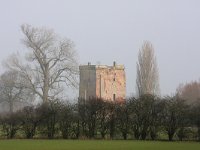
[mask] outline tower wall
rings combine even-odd
[[[122,66],[109,67],[111,66],[107,67],[97,67],[96,70],[96,96],[100,98],[102,98],[109,101],[122,101],[125,99],[126,89],[126,83],[124,67]]]
[[[80,80],[79,93],[79,97],[82,98],[87,99],[91,97],[96,97],[101,98],[105,100],[112,101],[123,101],[125,100],[126,92],[126,84],[125,69],[123,65],[117,65],[114,62],[113,66],[99,65],[87,65],[81,66],[79,67],[80,71]]]
[[[80,74],[79,92],[79,98],[85,99],[89,99],[89,97],[96,97],[96,69],[95,65],[86,65],[84,66],[79,66]]]

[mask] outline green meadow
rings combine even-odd
[[[0,140],[0,150],[200,150],[200,143],[196,142],[160,142],[154,141],[156,142],[148,141],[131,141],[111,140],[106,141],[102,140]]]

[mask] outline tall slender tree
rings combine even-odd
[[[159,95],[160,91],[159,86],[159,76],[157,64],[155,55],[154,54],[154,49],[151,43],[147,41],[146,40],[143,44],[141,49],[139,50],[137,68],[137,76],[136,80],[137,92],[138,96],[140,96],[146,94]]]

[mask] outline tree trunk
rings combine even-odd
[[[141,139],[144,140],[146,139],[147,133],[147,127],[143,127],[143,130],[141,132]]]
[[[200,141],[200,125],[198,128],[198,141]]]
[[[44,75],[44,79],[43,94],[43,102],[46,103],[48,102],[48,98],[49,86],[49,64],[46,64],[45,67]]]
[[[113,139],[114,137],[114,132],[115,128],[114,123],[114,119],[112,119],[110,123],[110,139]]]
[[[80,123],[81,122],[77,121],[77,128],[75,133],[77,140],[79,138],[80,134]]]
[[[105,139],[105,131],[104,130],[102,131],[101,132],[102,139]]]
[[[12,99],[10,102],[10,113],[13,113],[13,106],[14,108],[13,104],[14,106]]]
[[[156,127],[151,127],[150,135],[152,140],[155,140],[157,136],[156,131]]]
[[[124,140],[127,140],[127,133],[125,132],[124,131],[123,136]]]
[[[134,127],[134,131],[133,129],[135,139],[138,140],[139,140],[140,136],[139,129],[136,127]]]
[[[174,132],[168,132],[168,137],[169,141],[172,141],[173,140]]]

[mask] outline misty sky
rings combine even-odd
[[[150,41],[154,46],[158,64],[160,77],[160,86],[162,95],[173,94],[180,83],[184,83],[193,80],[199,80],[200,76],[200,0],[109,0],[0,0],[0,61],[5,60],[11,53],[16,52],[23,53],[27,51],[20,41],[23,36],[20,30],[20,25],[26,23],[35,26],[44,26],[52,29],[61,36],[69,38],[74,41],[79,57],[80,64],[85,64],[89,61],[93,64],[102,63],[100,64],[112,65],[114,60],[119,64],[124,64],[126,68],[127,84],[127,96],[135,92],[136,66],[138,51],[144,40]]]

